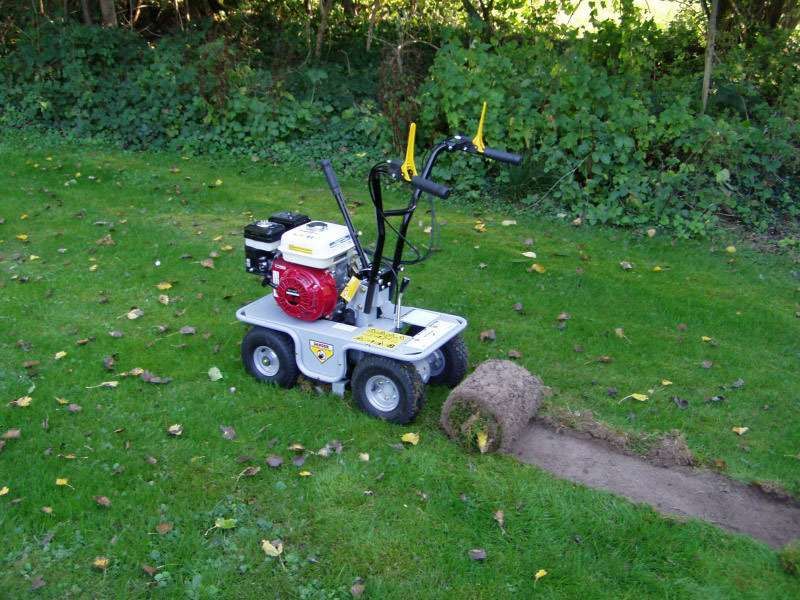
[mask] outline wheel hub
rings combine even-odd
[[[429,355],[428,359],[430,367],[430,377],[436,377],[442,374],[444,370],[445,366],[445,359],[444,354],[441,349],[438,349]]]
[[[274,350],[267,346],[260,346],[255,349],[253,354],[255,367],[262,375],[269,377],[275,376],[278,372],[280,367],[280,362],[278,357]]]
[[[390,379],[383,375],[374,375],[367,380],[365,388],[366,398],[371,405],[382,412],[390,412],[398,407],[400,400],[400,393],[396,384]]]

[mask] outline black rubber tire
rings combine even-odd
[[[287,334],[280,332],[260,327],[252,327],[243,339],[241,347],[242,360],[246,370],[259,381],[276,384],[283,388],[291,388],[296,384],[299,374],[299,370],[297,366],[293,341]],[[277,357],[279,365],[277,373],[273,375],[265,375],[256,367],[254,354],[256,349],[261,346],[265,346],[271,349]]]
[[[461,382],[466,375],[468,368],[468,350],[461,334],[458,334],[441,347],[445,363],[443,370],[439,375],[430,377],[428,383],[434,385],[444,385],[452,389]],[[414,335],[423,329],[420,327],[411,327],[409,330],[409,335]]]
[[[468,367],[468,351],[465,342],[460,334],[454,337],[440,348],[444,356],[445,363],[443,371],[439,375],[430,377],[429,383],[436,385],[444,385],[450,388],[454,388],[463,380],[466,375]]]
[[[356,364],[351,381],[351,387],[354,399],[359,408],[368,414],[395,424],[406,424],[412,421],[417,415],[425,399],[425,386],[417,370],[412,364],[402,362],[376,355],[367,355]],[[382,375],[390,379],[396,386],[400,396],[398,405],[392,411],[383,411],[369,402],[367,396],[366,385],[368,380],[375,375]]]

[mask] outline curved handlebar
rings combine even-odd
[[[335,196],[341,192],[341,189],[331,163],[329,159],[325,159],[320,161],[320,165],[326,178],[328,184],[332,191]]]
[[[414,176],[411,181],[411,185],[417,189],[426,192],[442,199],[446,199],[449,195],[451,191],[449,187],[439,184],[419,176]]]
[[[522,156],[512,153],[486,147],[483,153],[488,158],[502,162],[518,165],[522,162]]]

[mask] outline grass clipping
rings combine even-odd
[[[484,453],[498,450],[508,452],[516,439],[536,413],[544,397],[550,394],[550,389],[543,385],[542,381],[522,367],[510,361],[502,360],[489,360],[482,363],[450,393],[442,409],[440,424],[450,438],[466,448]]]

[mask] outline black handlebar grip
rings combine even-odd
[[[440,198],[445,199],[449,196],[451,190],[448,186],[441,185],[427,179],[418,176],[414,176],[411,181],[411,185],[417,189],[431,194]]]
[[[483,154],[488,158],[502,162],[518,165],[522,162],[522,156],[520,155],[503,151],[486,147]]]
[[[320,161],[320,165],[326,178],[328,184],[332,191],[334,195],[340,194],[340,187],[336,176],[331,163],[329,159],[324,159]]]

